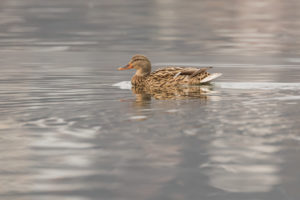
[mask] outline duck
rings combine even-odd
[[[136,72],[131,79],[131,83],[133,87],[137,87],[142,88],[140,87],[153,88],[163,88],[174,87],[182,85],[199,85],[203,84],[208,83],[212,80],[217,78],[223,74],[217,73],[210,74],[207,70],[211,69],[213,67],[196,68],[198,67],[187,67],[171,66],[157,69],[156,71],[152,72],[151,71],[152,66],[150,61],[147,57],[143,55],[138,54],[134,55],[126,66],[118,68],[118,70],[124,70],[135,69]]]

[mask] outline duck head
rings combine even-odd
[[[118,70],[136,69],[136,71],[135,75],[140,76],[146,76],[150,74],[151,72],[151,63],[147,57],[142,55],[136,55],[132,57],[130,61],[126,66],[118,68]]]

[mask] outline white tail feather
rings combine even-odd
[[[223,74],[221,73],[215,73],[211,74],[199,82],[201,83],[205,83],[210,82],[210,81],[219,77]]]
[[[180,72],[178,72],[173,78],[175,79],[177,77],[182,73]]]

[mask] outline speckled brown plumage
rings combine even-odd
[[[209,75],[209,73],[205,71],[209,68],[204,68],[202,72],[194,76],[192,75],[195,73],[200,70],[198,69],[200,68],[195,68],[175,67],[166,67],[153,72],[148,76],[143,78],[144,85],[148,87],[169,87],[181,85],[193,85],[200,84],[200,81]]]

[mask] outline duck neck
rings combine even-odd
[[[145,81],[150,74],[151,72],[151,64],[149,63],[145,63],[145,64],[136,69],[136,73],[135,74],[132,78],[131,81],[133,85],[142,85],[146,82]]]
[[[134,75],[131,80],[132,85],[136,86],[143,85],[146,78],[146,76],[140,76]]]
[[[144,77],[148,76],[150,74],[151,70],[151,68],[146,70],[142,68],[139,69],[138,68],[135,74],[135,76]]]

